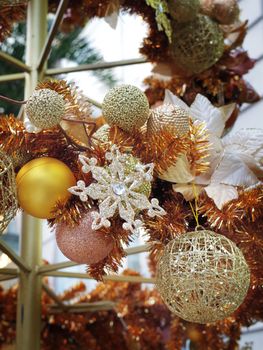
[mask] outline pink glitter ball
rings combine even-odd
[[[58,224],[56,227],[56,238],[57,244],[62,253],[69,259],[75,262],[83,264],[94,264],[102,260],[110,253],[113,248],[114,243],[112,237],[104,234],[99,231],[96,231],[91,228],[92,222],[91,212],[87,212],[83,217],[79,225],[72,227],[65,224]]]

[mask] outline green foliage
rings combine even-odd
[[[92,47],[86,38],[82,36],[82,28],[78,28],[70,33],[65,33],[59,32],[53,42],[51,53],[48,62],[48,67],[53,68],[59,66],[62,59],[78,64],[89,64],[104,60],[102,56],[97,50]],[[20,23],[15,26],[12,36],[5,41],[1,46],[1,50],[21,60],[25,60],[26,23]],[[23,100],[24,98],[24,80],[19,80],[0,84],[0,94],[14,99]],[[117,83],[110,69],[105,70],[96,70],[91,73],[109,87],[111,87]],[[6,62],[0,61],[0,75],[15,73],[19,72],[19,70]],[[19,106],[6,103],[1,100],[0,109],[4,109],[4,113],[12,113],[17,114],[19,110]]]

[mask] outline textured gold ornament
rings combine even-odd
[[[222,24],[229,25],[233,23],[238,19],[240,11],[237,0],[201,0],[201,12],[215,19],[220,23]]]
[[[147,99],[144,93],[138,88],[134,86],[130,85],[121,85],[110,90],[106,95],[103,102],[102,108],[103,114],[106,120],[109,125],[116,125],[122,129],[129,132],[135,129],[139,129],[147,121],[149,114],[149,104]]]
[[[223,236],[207,230],[192,232],[184,234],[178,238],[173,240],[166,246],[163,254],[160,259],[158,264],[157,287],[162,297],[170,310],[183,319],[191,322],[204,323],[208,323],[223,319],[231,315],[240,305],[243,301],[247,293],[250,282],[250,271],[241,250],[230,240]]]
[[[198,13],[200,8],[200,1],[198,0],[169,0],[168,3],[169,10],[172,17],[177,21],[182,23],[184,22],[188,22],[194,20]]]
[[[147,133],[150,135],[154,135],[158,134],[162,130],[168,130],[177,136],[181,136],[186,134],[189,130],[189,116],[187,112],[183,109],[178,106],[167,103],[160,106],[152,110],[151,111],[150,116],[147,123]]]
[[[33,91],[34,92],[27,102],[26,107],[26,113],[31,123],[35,126],[42,129],[49,128],[53,127],[59,124],[65,112],[66,103],[62,95],[53,90],[49,89],[41,89]]]
[[[23,150],[17,150],[11,154],[10,157],[12,158],[12,162],[15,170],[16,170],[19,168],[20,168],[32,159],[32,156],[27,151]]]
[[[209,68],[219,60],[223,54],[224,50],[224,40],[223,33],[218,24],[207,16],[202,15],[198,15],[194,21],[185,24],[175,25],[173,35],[172,53],[177,65],[179,66],[189,73],[197,74]]]
[[[13,219],[16,214],[17,208],[17,200],[15,179],[14,170],[11,158],[1,151],[0,152],[0,233],[3,233],[9,222]]]

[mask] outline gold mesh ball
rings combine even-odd
[[[41,89],[39,90],[35,90],[31,97],[29,99],[26,104],[26,113],[29,119],[33,125],[37,127],[42,129],[51,128],[59,124],[65,112],[66,103],[62,96],[55,91],[50,89]]]
[[[198,0],[169,0],[168,3],[169,11],[172,18],[179,22],[188,22],[194,20],[198,13],[200,8],[200,1]]]
[[[223,319],[229,316],[240,306],[244,299],[248,290],[250,282],[250,271],[241,250],[231,241],[224,236],[215,233],[211,231],[203,230],[201,231],[191,232],[184,234],[178,238],[173,240],[166,246],[163,254],[160,259],[158,264],[157,281],[157,287],[163,299],[171,311],[183,319],[191,322],[202,323],[208,323]]]
[[[116,125],[122,129],[129,132],[135,129],[139,129],[147,121],[149,114],[149,104],[147,98],[143,92],[138,88],[134,86],[130,85],[121,85],[110,90],[106,95],[103,102],[102,108],[103,114],[106,120],[109,125]]]
[[[176,135],[179,136],[185,135],[189,130],[189,114],[183,109],[178,106],[167,103],[160,106],[152,110],[151,111],[150,116],[147,123],[147,131],[148,135],[152,135],[157,134],[164,129],[169,130]]]
[[[215,19],[220,23],[225,25],[229,25],[233,23],[238,19],[240,11],[239,7],[238,2],[237,0],[201,0],[201,12]]]
[[[202,15],[198,15],[194,21],[184,24],[175,26],[173,32],[172,54],[176,64],[189,73],[196,74],[201,72],[209,68],[219,60],[223,54],[224,50],[224,40],[223,33],[218,24],[207,16]]]
[[[1,151],[0,152],[0,234],[3,233],[9,223],[14,217],[16,215],[17,207],[17,198],[15,178],[14,170],[11,158]]]

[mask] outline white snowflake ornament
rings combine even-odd
[[[97,159],[93,158],[88,158],[82,155],[78,156],[82,166],[82,171],[85,173],[91,172],[95,182],[86,187],[85,181],[78,181],[76,186],[69,188],[69,192],[80,197],[81,201],[87,201],[89,197],[99,201],[99,211],[92,213],[93,218],[92,229],[96,230],[102,227],[110,227],[112,223],[108,220],[113,217],[117,212],[124,221],[123,228],[137,234],[144,222],[137,218],[137,213],[143,210],[148,210],[148,215],[152,217],[165,215],[167,213],[159,205],[158,199],[153,198],[150,202],[146,195],[140,192],[140,187],[146,182],[152,181],[154,164],[143,164],[139,163],[135,165],[134,170],[131,170],[127,176],[126,168],[129,155],[121,153],[116,145],[113,145],[110,151],[105,156],[110,165],[102,167],[97,165]]]

